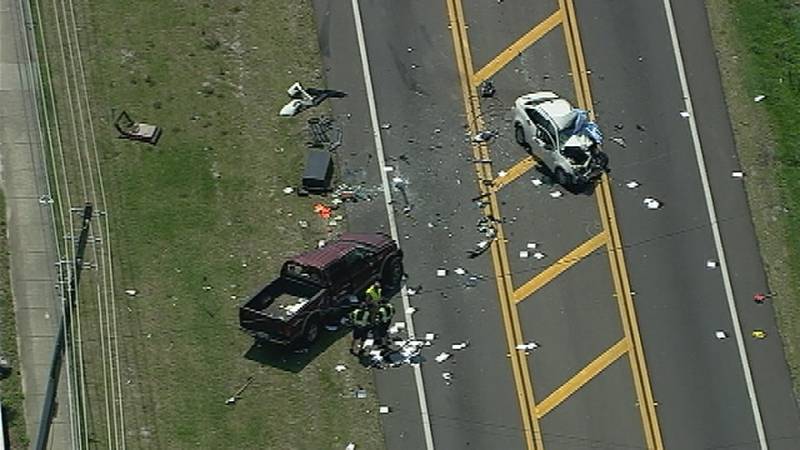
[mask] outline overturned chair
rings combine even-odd
[[[123,110],[116,118],[114,122],[115,127],[119,133],[119,138],[144,142],[148,143],[152,145],[156,145],[162,134],[162,129],[156,125],[134,122],[128,113]]]

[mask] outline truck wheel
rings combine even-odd
[[[572,186],[572,177],[568,174],[561,168],[557,167],[555,170],[555,177],[557,184],[558,184],[564,187]]]
[[[525,138],[525,135],[523,127],[518,123],[516,123],[515,126],[515,139],[517,143],[521,146],[525,148],[529,148],[529,144],[527,142]]]
[[[393,256],[386,261],[383,268],[381,284],[387,289],[392,290],[399,288],[401,284],[403,275],[403,267],[401,259],[397,256]]]
[[[303,339],[304,343],[309,345],[315,342],[319,336],[320,328],[319,321],[316,317],[308,318],[303,334]]]

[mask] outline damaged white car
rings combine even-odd
[[[608,157],[600,148],[603,140],[602,133],[594,122],[589,121],[587,111],[572,107],[568,101],[551,92],[544,91],[524,95],[516,99],[513,109],[514,113],[515,139],[522,146],[536,151],[536,155],[554,175],[556,181],[563,186],[578,186],[592,183],[608,170]],[[538,145],[530,145],[533,141]]]

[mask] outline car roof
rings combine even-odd
[[[323,270],[354,248],[362,246],[373,247],[379,247],[392,239],[383,233],[345,233],[337,240],[329,243],[320,248],[314,249],[303,253],[292,258],[292,261],[302,265],[312,267]]]
[[[535,107],[548,116],[557,126],[559,130],[563,130],[569,127],[574,121],[577,113],[567,100],[559,98],[540,103]]]

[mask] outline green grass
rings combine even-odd
[[[0,324],[0,351],[13,367],[12,373],[6,378],[0,381],[0,401],[2,401],[3,418],[8,428],[9,443],[12,449],[22,449],[27,448],[29,442],[26,431],[23,402],[24,398],[21,387],[21,381],[17,346],[14,304],[10,286],[9,257],[5,203],[4,195],[0,191],[0,214],[2,214],[0,221]]]
[[[800,98],[800,6],[790,0],[708,0],[709,14],[728,104],[740,157],[747,174],[746,184],[755,226],[771,289],[776,293],[774,304],[779,327],[792,377],[796,396],[800,395],[800,274],[800,193],[800,131],[795,124]],[[767,99],[755,104],[753,98],[762,93]]]
[[[135,7],[112,0],[81,0],[75,4],[83,20],[81,38],[110,217],[117,294],[128,288],[140,291],[135,298],[118,295],[117,303],[127,446],[131,448],[266,448],[299,449],[343,448],[351,440],[361,448],[383,447],[371,374],[350,359],[347,339],[329,339],[316,355],[264,352],[246,356],[252,340],[238,330],[237,307],[243,298],[276,274],[285,257],[314,245],[328,231],[312,211],[313,200],[284,195],[280,190],[298,182],[304,155],[303,117],[293,119],[277,118],[277,112],[287,100],[285,89],[297,79],[311,86],[323,84],[315,29],[309,1],[140,1]],[[164,127],[164,135],[157,147],[117,140],[111,126],[113,115],[124,108],[136,119]],[[45,23],[54,82],[64,76],[53,62],[57,51],[54,28]],[[103,448],[102,411],[99,399],[90,400],[96,422],[92,433]],[[255,380],[234,407],[223,404],[251,375]],[[366,400],[351,399],[350,391],[360,385],[372,392]],[[350,368],[340,375],[332,368],[342,362]],[[66,97],[58,97],[63,123]],[[297,226],[301,218],[311,224],[307,229]]]

